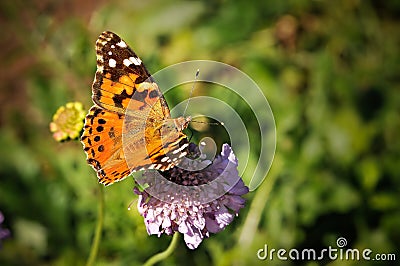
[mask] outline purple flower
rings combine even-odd
[[[133,191],[139,195],[138,210],[143,217],[149,235],[155,235],[159,236],[164,233],[170,235],[176,232],[182,233],[187,246],[191,249],[196,249],[205,237],[209,237],[210,233],[216,233],[222,230],[233,221],[234,217],[238,215],[239,210],[245,206],[245,200],[241,197],[249,191],[238,174],[237,168],[238,162],[229,144],[223,144],[221,155],[215,158],[213,162],[201,158],[191,159],[187,158],[176,167],[164,172],[150,171],[144,171],[142,177],[135,180],[146,189],[142,191],[136,186]],[[191,144],[188,149],[192,158],[198,157],[199,151],[197,145]]]
[[[1,245],[1,240],[6,238],[10,235],[10,231],[8,229],[4,229],[1,227],[1,223],[2,224],[4,220],[4,217],[0,210],[0,243]]]

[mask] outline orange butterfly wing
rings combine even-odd
[[[125,159],[122,147],[122,131],[123,121],[121,118],[121,114],[110,112],[96,106],[93,106],[86,117],[83,135],[82,135],[81,140],[84,145],[84,150],[87,154],[87,160],[89,164],[91,164],[96,171],[100,182],[107,185],[116,181],[130,174],[130,172]],[[112,121],[112,123],[107,122]]]
[[[186,135],[181,131],[186,128],[190,118],[171,119],[168,106],[158,87],[138,57],[119,36],[111,32],[103,32],[99,37],[96,43],[97,61],[97,72],[92,86],[94,106],[90,110],[85,120],[84,131],[81,138],[87,157],[88,163],[96,170],[100,183],[107,185],[111,184],[124,178],[134,171],[150,169],[166,170],[172,167],[186,154],[187,142]]]

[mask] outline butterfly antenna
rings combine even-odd
[[[200,70],[198,68],[195,75],[195,78],[191,89],[190,96],[187,102],[187,104],[184,110],[183,115],[184,117],[186,112],[186,111],[188,107],[190,100],[192,97],[195,86],[195,84],[198,78]]]
[[[222,122],[211,122],[199,121],[193,120],[190,122],[194,123],[205,124],[209,125],[213,125],[224,126],[224,122],[220,121]]]

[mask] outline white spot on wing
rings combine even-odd
[[[104,46],[107,42],[107,40],[104,40],[98,39],[97,43],[101,45],[102,46]]]
[[[183,145],[178,149],[173,151],[172,154],[176,154],[180,152],[188,146],[188,144],[186,143]]]
[[[179,157],[179,158],[184,157],[187,153],[188,152],[184,152],[180,154]]]
[[[109,50],[108,55],[112,55],[112,52],[110,51]]]
[[[163,157],[161,160],[161,162],[165,162],[169,160],[169,157]]]
[[[128,67],[129,67],[130,64],[131,66],[132,62],[128,59],[124,59],[123,62],[124,65]]]
[[[111,48],[115,48],[115,45],[111,45]]]
[[[139,66],[140,65],[142,61],[139,58],[135,57],[130,57],[129,59],[125,59],[123,60],[123,64],[128,67],[132,64]]]
[[[143,62],[139,59],[141,58],[135,57],[130,57],[129,59],[132,63],[136,65],[139,65]]]
[[[184,148],[188,147],[188,145],[190,144],[186,143],[183,145],[182,146],[180,149],[181,150],[186,149]]]
[[[115,60],[111,58],[110,60],[109,58],[109,66],[113,68],[116,66],[116,60]]]
[[[125,42],[121,40],[120,42],[115,45],[117,45],[122,48],[126,48],[127,46]]]

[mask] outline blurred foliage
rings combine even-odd
[[[336,239],[341,236],[348,240],[347,247],[371,249],[375,252],[394,253],[400,251],[400,182],[399,175],[400,141],[398,134],[400,127],[400,60],[399,1],[345,1],[276,0],[255,2],[243,1],[109,1],[16,1],[0,2],[2,35],[1,44],[0,147],[0,209],[5,217],[4,227],[11,229],[12,237],[4,240],[0,255],[0,265],[83,265],[88,257],[97,217],[98,187],[94,171],[85,163],[85,156],[80,143],[55,143],[47,126],[58,107],[70,101],[83,101],[87,110],[92,105],[90,88],[96,66],[94,42],[103,30],[114,30],[136,50],[151,72],[184,60],[209,59],[233,65],[245,72],[262,88],[274,112],[277,128],[277,150],[272,168],[262,186],[248,196],[248,205],[235,222],[224,231],[204,241],[196,251],[189,251],[181,240],[175,254],[159,265],[246,265],[267,264],[272,261],[257,261],[256,252],[266,244],[272,248],[313,248],[336,247]],[[141,217],[135,210],[127,211],[128,204],[136,198],[132,191],[134,181],[130,178],[105,189],[105,222],[96,265],[139,265],[152,255],[166,248],[171,237],[148,237]],[[235,108],[246,122],[248,129],[257,128],[250,110],[235,103]],[[188,96],[187,90],[165,96],[172,106]],[[227,102],[240,103],[236,98],[215,92]],[[217,130],[213,126],[208,133],[222,143]],[[204,88],[194,94],[214,95]],[[343,261],[321,261],[333,265],[341,265]],[[273,261],[272,264],[287,265],[288,261]]]

